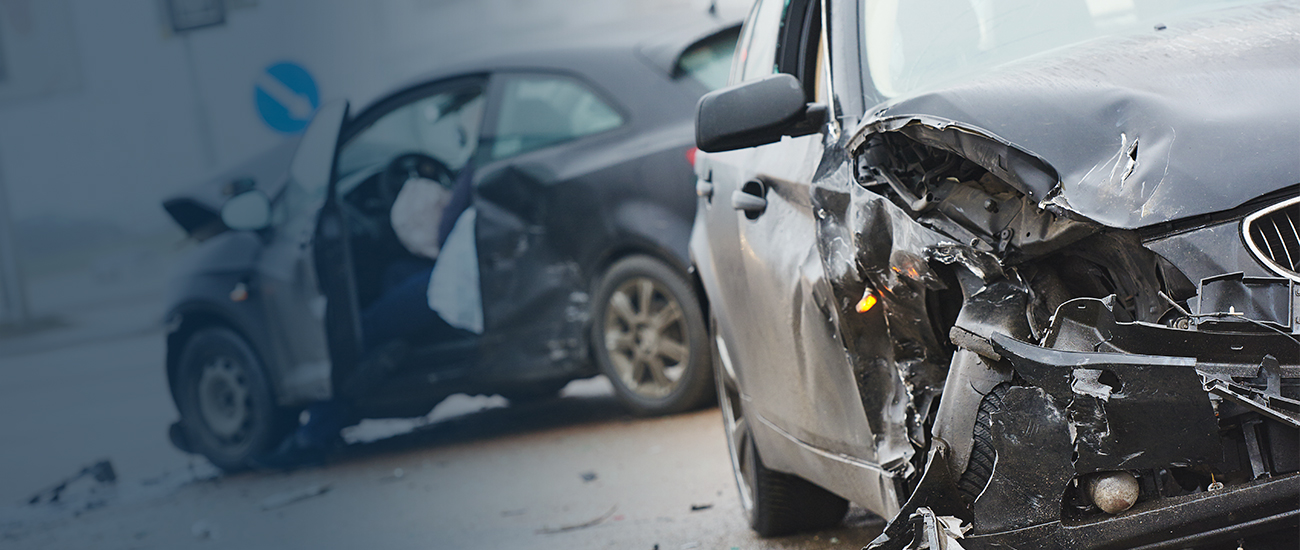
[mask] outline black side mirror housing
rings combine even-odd
[[[784,136],[796,137],[816,133],[826,121],[827,109],[823,104],[806,102],[803,88],[794,76],[787,74],[775,74],[764,78],[711,92],[702,97],[697,105],[696,128],[696,144],[699,149],[706,152],[719,152],[757,146],[778,141]]]

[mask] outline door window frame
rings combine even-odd
[[[479,156],[484,147],[487,113],[491,107],[491,78],[486,74],[466,74],[419,84],[390,95],[374,103],[356,115],[345,120],[335,149],[334,166],[326,197],[334,197],[338,183],[337,164],[342,151],[352,139],[383,117],[399,109],[421,100],[454,88],[478,85],[485,97],[486,105],[479,121],[480,130],[474,152],[471,156],[471,163]]]
[[[556,69],[518,69],[497,71],[491,75],[487,83],[487,101],[479,145],[472,162],[479,168],[489,165],[493,165],[554,148],[588,140],[598,136],[607,136],[612,133],[626,130],[635,125],[635,119],[630,110],[595,82],[575,72]],[[602,131],[548,144],[544,146],[496,159],[490,153],[497,138],[497,128],[505,98],[506,86],[510,80],[522,77],[539,77],[565,79],[574,82],[619,115],[622,121],[619,125]]]

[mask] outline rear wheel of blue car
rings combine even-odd
[[[718,339],[715,321],[711,328],[711,346],[719,405],[722,412],[729,453],[741,503],[752,529],[762,537],[771,537],[832,527],[842,522],[848,508],[849,501],[797,476],[768,469],[761,459],[740,394],[738,381],[734,369],[720,351],[725,345]]]
[[[284,437],[293,426],[293,416],[276,405],[271,387],[261,361],[246,340],[233,331],[223,327],[211,327],[198,330],[186,340],[177,365],[175,395],[181,418],[180,426],[191,451],[204,455],[215,465],[225,471],[236,471],[249,467],[251,460],[266,453]]]
[[[611,381],[620,400],[634,412],[647,415],[670,414],[690,410],[707,404],[713,397],[712,377],[708,354],[706,330],[700,305],[692,287],[678,271],[654,258],[638,255],[624,258],[614,263],[596,285],[592,324],[592,339],[595,358],[601,370]]]

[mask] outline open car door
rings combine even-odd
[[[268,318],[283,357],[278,363],[285,366],[280,395],[281,405],[296,404],[330,397],[332,392],[331,376],[337,381],[339,373],[332,366],[349,366],[355,364],[359,348],[356,308],[350,281],[351,270],[347,268],[349,255],[345,221],[330,197],[335,155],[341,128],[348,112],[348,103],[341,101],[323,105],[304,134],[290,166],[288,181],[276,200],[273,211],[274,231],[260,261]]]

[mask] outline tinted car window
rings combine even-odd
[[[739,29],[710,37],[694,45],[683,53],[678,63],[678,73],[687,75],[703,84],[711,91],[726,86],[731,63],[739,34]]]
[[[408,153],[422,153],[440,161],[454,171],[464,166],[473,154],[479,139],[484,102],[482,87],[475,85],[445,91],[414,100],[387,113],[353,136],[340,150],[338,173],[340,178],[338,193],[342,194],[396,157]]]
[[[505,85],[491,152],[494,159],[500,159],[555,144],[617,128],[623,124],[623,117],[588,88],[573,79],[555,76],[514,76]]]

